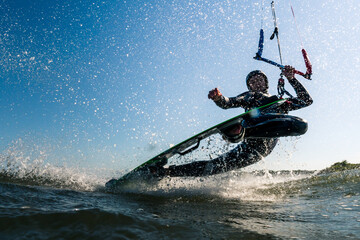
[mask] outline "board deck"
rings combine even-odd
[[[196,149],[200,145],[201,140],[205,139],[214,134],[220,133],[221,134],[223,130],[233,125],[240,124],[244,117],[248,116],[255,113],[260,110],[266,108],[280,105],[287,100],[281,99],[270,103],[250,110],[244,113],[227,120],[210,128],[199,133],[172,147],[152,158],[118,179],[112,179],[106,183],[106,188],[112,188],[118,185],[131,180],[138,179],[148,180],[155,177],[151,173],[149,167],[154,166],[163,166],[167,164],[167,160],[173,156],[177,154],[184,155]]]

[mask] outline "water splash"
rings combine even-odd
[[[83,191],[92,191],[101,188],[109,177],[107,174],[112,174],[104,169],[89,169],[77,167],[71,167],[64,164],[57,166],[52,163],[47,163],[48,159],[48,155],[45,150],[43,150],[36,146],[30,147],[24,143],[22,139],[18,139],[6,150],[0,154],[0,181],[20,184],[46,186],[60,188],[66,188]]]
[[[128,192],[170,197],[189,197],[191,198],[200,196],[204,197],[228,199],[229,200],[252,201],[271,202],[280,201],[288,197],[289,188],[277,187],[285,184],[308,178],[313,173],[309,172],[296,173],[291,171],[281,172],[257,171],[259,172],[248,172],[240,170],[213,176],[199,178],[195,177],[179,178],[181,177],[167,178],[160,181],[146,182],[141,181],[127,184],[118,188],[115,192],[128,193]]]

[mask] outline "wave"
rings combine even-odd
[[[360,191],[360,169],[353,169],[330,173],[320,174],[316,172],[309,176],[295,180],[287,181],[270,186],[266,189],[258,190],[258,193],[263,195],[274,194],[286,196],[287,198],[291,197],[314,198],[325,198],[341,196],[343,197],[345,196],[349,197],[359,195]]]

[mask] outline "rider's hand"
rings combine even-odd
[[[209,91],[208,98],[213,100],[216,101],[220,100],[220,99],[222,95],[218,88],[214,88],[216,89],[211,89],[213,90]]]
[[[287,65],[286,65],[282,71],[282,72],[287,79],[290,80],[294,78],[295,70],[296,69],[291,66]]]

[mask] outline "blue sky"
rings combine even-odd
[[[241,109],[222,110],[206,98],[210,89],[218,86],[225,96],[235,96],[246,91],[245,78],[247,73],[255,69],[262,69],[270,78],[270,91],[275,94],[279,69],[252,59],[257,49],[261,18],[263,12],[266,42],[263,56],[278,60],[276,42],[267,40],[273,29],[270,2],[265,1],[265,11],[261,12],[261,1],[154,1],[24,1],[16,0],[0,2],[1,23],[0,42],[0,149],[4,156],[21,140],[21,145],[46,154],[46,161],[58,164],[69,164],[116,169],[132,168],[154,156],[170,146],[233,116],[243,113]],[[320,169],[338,161],[360,162],[360,153],[358,141],[360,116],[357,110],[360,102],[358,72],[360,68],[359,45],[360,20],[358,16],[360,1],[292,1],[304,45],[313,64],[313,81],[308,81],[299,77],[314,99],[314,104],[308,108],[290,113],[305,118],[309,123],[309,131],[299,139],[283,139],[274,153],[257,166],[272,169]],[[304,71],[305,67],[301,55],[301,47],[288,1],[276,1],[276,6],[284,62]]]

